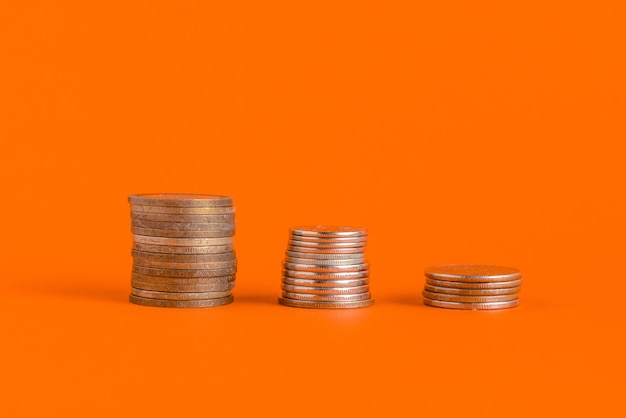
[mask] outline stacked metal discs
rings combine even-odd
[[[280,304],[293,307],[325,309],[356,308],[369,306],[374,303],[369,290],[369,267],[364,257],[368,234],[366,230],[362,228],[319,226],[294,228],[290,230],[290,238],[284,264],[282,284],[282,295],[279,299]]]
[[[423,295],[425,305],[443,308],[469,310],[486,310],[510,308],[519,306],[519,294],[522,282],[521,273],[515,268],[484,265],[445,265],[443,266],[431,267],[425,270],[426,280]]]
[[[131,207],[131,228],[133,235],[133,260],[130,302],[141,305],[163,307],[186,308],[214,307],[233,302],[232,290],[234,286],[237,262],[233,244],[235,229],[235,211],[231,197],[210,195],[150,194],[128,196]]]

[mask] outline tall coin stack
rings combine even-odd
[[[520,271],[514,268],[484,265],[445,265],[427,268],[425,272],[426,281],[423,293],[424,305],[443,308],[467,310],[488,310],[510,308],[519,306],[519,296],[522,280]]]
[[[374,303],[369,290],[369,266],[363,258],[368,236],[366,229],[361,228],[319,226],[294,228],[290,230],[290,238],[284,264],[282,283],[282,296],[278,300],[280,304],[293,307],[325,309],[358,308],[369,306]]]
[[[235,229],[235,211],[231,197],[210,195],[164,194],[129,195],[131,210],[131,230],[133,234],[132,256],[133,260],[130,302],[146,306],[185,308],[215,307],[233,302],[232,290],[234,286],[237,262],[233,244]]]

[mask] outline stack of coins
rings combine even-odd
[[[510,308],[519,306],[519,295],[522,281],[520,271],[514,268],[484,265],[446,265],[427,268],[425,272],[426,280],[423,295],[425,305],[443,308],[469,310],[488,310]]]
[[[133,234],[132,254],[133,260],[130,302],[146,306],[185,308],[213,307],[228,304],[233,301],[232,291],[234,287],[237,261],[233,246],[233,236],[235,232],[235,211],[231,197],[209,195],[161,194],[129,195],[131,207],[131,230]]]
[[[366,230],[362,228],[319,226],[294,228],[290,230],[290,238],[284,264],[282,284],[282,295],[279,299],[280,304],[293,307],[325,309],[356,308],[369,306],[374,303],[369,290],[369,266],[363,258],[368,235]]]

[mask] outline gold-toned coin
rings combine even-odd
[[[142,205],[137,205],[131,204],[130,207],[132,213],[144,213],[167,214],[194,215],[207,215],[230,214],[235,213],[235,206],[213,207],[182,207],[164,206]]]
[[[133,250],[152,253],[165,254],[175,254],[188,255],[199,254],[197,255],[206,254],[215,254],[228,253],[234,251],[234,247],[232,244],[228,245],[206,246],[177,246],[159,245],[145,244],[138,242],[133,242]]]
[[[192,246],[196,247],[205,246],[233,245],[233,237],[231,236],[226,237],[200,238],[188,238],[164,237],[146,236],[138,234],[134,234],[133,237],[134,242],[138,243],[154,245],[175,246]]]
[[[438,280],[460,282],[502,282],[516,280],[521,278],[521,273],[516,269],[508,267],[485,265],[460,264],[456,265],[446,265],[430,267],[425,270],[426,277]]]
[[[350,265],[338,265],[330,266],[321,264],[319,265],[308,264],[294,263],[284,262],[284,270],[299,271],[303,271],[318,272],[331,273],[348,272],[368,270],[370,266],[366,263]]]
[[[289,269],[283,269],[283,276],[294,278],[314,280],[349,280],[360,279],[369,277],[369,271],[367,267],[363,270],[357,271],[343,271],[327,272],[305,271],[301,271]]]
[[[138,281],[155,284],[166,284],[178,286],[198,285],[209,286],[213,285],[218,286],[225,286],[234,284],[236,277],[234,274],[225,276],[205,277],[173,277],[155,276],[145,275],[133,272],[131,276],[131,281]]]
[[[223,283],[201,284],[169,284],[146,282],[136,280],[132,280],[131,285],[133,288],[145,290],[180,293],[187,292],[216,292],[232,290],[235,285],[235,280]]]
[[[298,259],[326,260],[357,260],[359,263],[364,261],[364,253],[348,254],[334,254],[306,252],[299,252],[288,250],[286,252],[287,257]]]
[[[493,296],[467,296],[438,293],[430,292],[426,290],[422,292],[422,296],[429,299],[434,300],[455,302],[472,303],[503,302],[518,299],[518,293]]]
[[[231,224],[235,222],[235,217],[234,213],[228,214],[200,215],[194,215],[164,214],[152,213],[132,212],[131,210],[131,219],[161,222],[180,223],[227,223]]]
[[[133,264],[132,269],[133,272],[141,275],[172,278],[199,278],[218,277],[234,275],[237,269],[235,267],[216,269],[168,269],[147,267]]]
[[[321,237],[325,238],[336,237],[340,238],[345,237],[358,237],[365,236],[368,234],[366,229],[358,227],[340,226],[327,226],[320,225],[316,226],[301,226],[290,229],[290,234],[293,235],[308,237]]]
[[[130,195],[128,199],[130,203],[134,205],[157,206],[190,207],[217,207],[232,206],[233,202],[232,197],[227,196],[200,194],[174,194],[160,193],[158,194],[140,194]]]
[[[231,290],[226,291],[204,292],[187,292],[183,293],[177,292],[178,293],[159,291],[154,291],[131,288],[131,294],[143,298],[165,300],[196,300],[219,299],[231,296],[232,294]]]
[[[324,302],[310,301],[296,300],[280,297],[282,298],[278,298],[278,303],[285,306],[301,308],[318,309],[347,309],[368,307],[374,304],[374,300],[373,299],[358,301],[334,302]]]
[[[154,261],[134,256],[133,261],[134,266],[138,266],[162,269],[185,270],[214,270],[230,268],[234,268],[237,264],[237,260],[214,262],[182,263],[168,262]]]
[[[223,231],[234,232],[235,228],[234,222],[206,223],[173,222],[168,222],[150,221],[138,219],[131,219],[131,226],[136,228],[165,230],[172,231],[187,232],[191,231],[195,232],[200,231]]]
[[[423,298],[424,305],[442,308],[465,310],[491,310],[512,308],[519,305],[519,299],[503,302],[475,303],[467,303],[432,300],[427,298]]]
[[[318,280],[310,279],[301,279],[284,276],[282,280],[283,284],[287,285],[308,287],[321,288],[327,288],[325,287],[335,288],[368,286],[369,282],[368,278],[342,280],[322,279]]]
[[[229,296],[224,298],[218,299],[196,300],[183,301],[177,300],[163,300],[144,298],[136,296],[131,294],[129,297],[129,301],[134,304],[145,306],[175,308],[203,308],[220,306],[229,304],[233,302],[233,296]]]
[[[286,256],[284,261],[287,263],[307,265],[311,265],[315,266],[317,265],[325,267],[342,266],[360,264],[364,264],[364,259],[361,258],[357,259],[328,259],[324,260],[309,258],[298,258]]]
[[[522,287],[517,287],[494,289],[461,289],[446,287],[438,287],[427,284],[423,287],[426,291],[430,292],[447,294],[463,296],[494,296],[510,294],[518,294],[521,288]]]
[[[131,232],[138,235],[157,237],[182,238],[217,238],[232,237],[235,233],[235,229],[230,230],[202,231],[181,231],[162,229],[150,229],[131,226]],[[188,244],[192,246],[196,244]]]
[[[434,279],[426,278],[426,283],[430,285],[434,286],[458,289],[495,289],[515,287],[519,287],[522,283],[522,279],[513,280],[506,282],[461,282],[443,281]]]
[[[211,254],[203,254],[199,255],[195,254],[190,255],[188,254],[175,254],[153,253],[134,250],[130,254],[135,258],[139,258],[151,261],[175,263],[199,263],[220,262],[224,262],[236,260],[236,255],[234,251],[225,253]]]
[[[347,287],[312,287],[296,286],[283,283],[282,288],[283,291],[291,293],[303,294],[322,295],[329,295],[352,294],[359,294],[369,292],[369,286]]]
[[[364,300],[372,298],[369,292],[355,294],[344,294],[322,295],[317,294],[295,293],[283,291],[282,293],[282,297],[294,300],[322,301],[339,302]]]

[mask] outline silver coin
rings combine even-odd
[[[286,256],[285,258],[285,262],[294,264],[315,265],[323,266],[325,267],[350,265],[361,264],[364,262],[363,259],[346,259],[323,260],[308,258],[298,258]]]
[[[457,264],[459,265],[446,265],[430,267],[425,270],[426,277],[433,279],[439,280],[461,282],[501,282],[521,279],[521,273],[516,269],[508,267],[485,265]]]
[[[353,301],[370,299],[371,295],[369,292],[356,294],[344,294],[326,295],[322,295],[286,292],[284,290],[282,293],[282,297],[285,298],[297,300],[318,301],[342,302],[349,301]]]
[[[374,300],[372,299],[357,301],[335,302],[313,301],[296,300],[280,297],[282,298],[278,298],[278,303],[285,306],[301,308],[316,309],[348,309],[368,307],[374,304]]]
[[[140,258],[153,261],[177,263],[195,263],[218,262],[223,262],[236,260],[236,255],[234,251],[225,253],[196,255],[196,254],[191,255],[185,254],[169,254],[145,252],[134,250],[130,254],[135,258]]]
[[[235,206],[213,207],[182,207],[142,205],[137,205],[131,204],[130,207],[132,213],[144,213],[167,214],[194,215],[207,215],[230,214],[235,213]]]
[[[133,265],[138,266],[163,269],[186,270],[213,270],[229,268],[233,268],[237,266],[237,261],[235,260],[215,262],[182,263],[157,261],[153,261],[138,257],[133,257]]]
[[[369,286],[369,278],[339,280],[325,279],[316,280],[312,279],[301,279],[283,276],[282,283],[286,285],[319,288],[345,288],[365,286]]]
[[[218,238],[231,237],[235,234],[235,230],[213,231],[181,231],[161,229],[150,229],[135,227],[131,227],[131,232],[138,235],[157,237],[182,238]]]
[[[175,214],[164,214],[152,213],[132,212],[131,210],[131,219],[133,219],[159,222],[182,223],[235,223],[235,217],[234,213],[228,214],[201,215]]]
[[[301,241],[290,239],[287,244],[291,247],[305,247],[309,248],[332,249],[336,249],[355,248],[364,251],[366,247],[365,242],[335,242],[329,243],[326,241]]]
[[[186,238],[145,236],[140,234],[134,234],[133,237],[134,242],[145,244],[169,246],[193,246],[195,247],[206,246],[233,245],[233,236],[206,238]]]
[[[332,245],[337,243],[362,245],[366,245],[367,241],[367,236],[363,237],[349,238],[340,237],[330,238],[322,238],[299,236],[293,235],[289,238],[296,242],[303,242],[307,243],[311,242],[324,245]]]
[[[363,254],[366,247],[357,247],[335,248],[311,247],[304,247],[292,245],[288,247],[290,251],[301,253],[327,254]]]
[[[489,310],[513,308],[519,305],[519,299],[503,302],[477,303],[467,303],[432,300],[427,298],[423,298],[424,305],[442,308],[465,310]]]
[[[515,287],[519,287],[522,283],[522,279],[514,280],[506,282],[461,282],[443,281],[427,278],[426,279],[426,283],[429,285],[448,288],[459,289],[495,289]]]
[[[168,222],[150,221],[138,219],[131,219],[131,227],[149,229],[168,230],[185,232],[190,231],[235,231],[235,226],[234,222],[206,223],[173,222]]]
[[[370,266],[366,263],[352,265],[342,265],[332,266],[324,265],[302,264],[285,262],[283,267],[287,270],[319,272],[333,273],[342,272],[347,272],[368,270]]]
[[[316,226],[302,226],[291,228],[290,232],[292,235],[316,237],[360,237],[368,234],[366,229],[358,227],[338,226],[327,226],[320,225]]]
[[[325,260],[358,260],[358,262],[363,262],[365,256],[361,253],[351,254],[337,254],[315,253],[299,252],[288,250],[287,249],[286,254],[288,257],[304,259]]]
[[[494,296],[510,294],[519,294],[521,287],[502,288],[496,289],[460,289],[454,288],[433,286],[425,283],[424,290],[431,292],[463,296]]]
[[[133,242],[133,250],[151,253],[168,254],[179,254],[183,255],[202,254],[213,254],[228,253],[234,251],[234,245],[202,246],[175,246],[159,245],[145,244],[138,242]]]
[[[135,264],[133,264],[132,269],[133,272],[141,275],[150,276],[154,276],[166,278],[200,278],[217,277],[234,275],[237,269],[235,267],[216,269],[172,269],[160,268],[146,267]]]
[[[190,207],[215,207],[232,206],[233,202],[232,197],[226,196],[202,194],[176,194],[161,193],[157,194],[135,194],[128,197],[129,203],[134,205],[157,206]]]
[[[367,279],[369,276],[369,271],[366,267],[364,270],[356,271],[346,271],[326,272],[306,271],[302,271],[287,269],[282,270],[283,276],[296,279],[317,280],[346,280]]]
[[[356,294],[365,293],[369,291],[369,286],[347,287],[311,287],[295,286],[283,283],[282,288],[283,291],[291,293],[305,294],[322,295]]]

